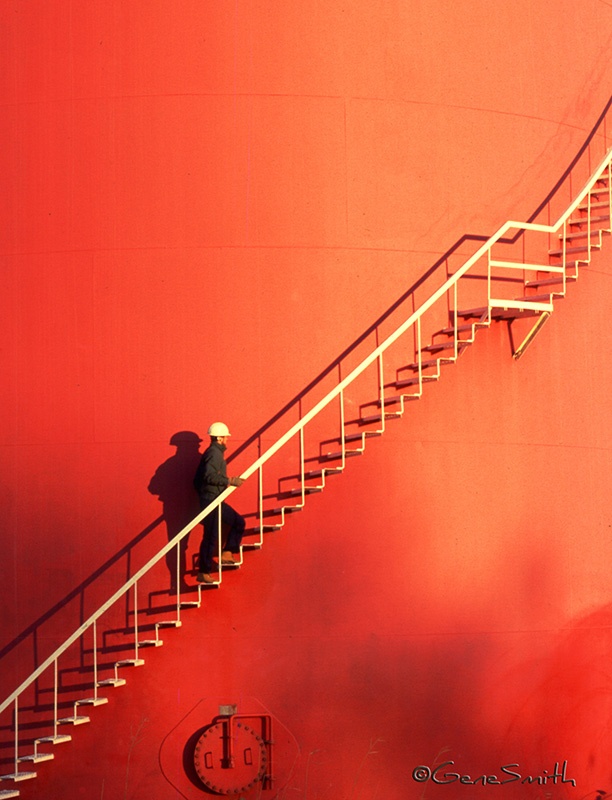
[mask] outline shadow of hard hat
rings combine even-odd
[[[203,440],[194,431],[180,431],[172,435],[169,444],[176,446],[188,444],[200,444]]]

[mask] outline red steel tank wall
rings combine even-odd
[[[585,139],[610,95],[611,8],[605,2],[458,2],[284,4],[172,2],[4,3],[2,88],[3,278],[2,520],[5,570],[0,590],[4,697],[81,619],[78,598],[45,622],[45,616],[129,543],[141,538],[131,567],[165,542],[160,503],[146,489],[156,467],[174,452],[168,440],[179,429],[203,433],[214,418],[229,423],[234,451],[323,370],[465,233],[490,234],[506,220],[526,218],[546,195]],[[567,760],[567,777],[577,781],[553,786],[560,798],[611,790],[609,764],[609,490],[609,256],[606,249],[571,290],[522,361],[512,361],[506,326],[495,326],[380,439],[257,553],[184,622],[93,718],[22,793],[23,797],[178,797],[163,764],[177,758],[170,734],[201,702],[261,703],[294,736],[300,751],[286,792],[320,797],[415,798],[457,789],[417,783],[412,770],[451,760],[462,775],[500,774],[501,765],[538,777]],[[85,606],[92,608],[126,578],[123,560],[87,588]],[[500,786],[506,797],[537,797],[544,784]],[[247,501],[249,485],[233,496],[238,509]]]

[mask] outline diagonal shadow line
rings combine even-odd
[[[609,111],[612,106],[612,95],[611,95],[599,117],[593,126],[589,134],[580,148],[560,178],[550,191],[549,193],[530,216],[526,222],[533,222],[560,188],[585,152],[593,139],[597,134]]]
[[[467,241],[488,241],[489,236],[465,234],[459,239],[402,295],[348,347],[303,389],[283,406],[279,411],[238,447],[227,459],[229,463],[247,449],[273,425],[301,401],[300,400],[331,372],[402,305],[413,293],[441,267],[450,256],[454,253]],[[529,217],[526,222],[533,222],[560,189],[584,154],[601,127],[612,105],[612,94],[583,143],[559,179]],[[514,236],[500,239],[499,242],[505,244],[513,244],[525,234],[519,230]]]
[[[0,650],[0,660],[4,657],[29,636],[36,633],[39,627],[52,617],[71,601],[80,595],[82,597],[86,589],[91,585],[105,572],[124,557],[129,554],[134,547],[154,530],[164,519],[163,515],[152,522],[140,532],[129,542],[99,567],[79,585],[73,589],[64,597],[20,633],[9,643]]]
[[[253,434],[233,451],[227,460],[229,463],[243,452],[289,411],[301,401],[314,387],[334,370],[365,340],[404,303],[447,261],[450,256],[466,242],[470,241],[479,242],[486,242],[490,236],[466,234],[459,239],[375,321],[338,356],[326,367],[305,387],[282,407],[278,412],[265,423]],[[500,239],[504,243],[510,240]]]
[[[466,234],[461,237],[380,316],[355,340],[305,387],[282,407],[279,411],[238,447],[228,458],[228,463],[241,454],[295,406],[322,380],[341,364],[351,353],[404,303],[466,242],[485,242],[491,237],[483,235]],[[39,627],[72,600],[80,595],[108,569],[125,556],[130,554],[133,547],[152,532],[164,519],[163,515],[152,522],[80,584],[31,624],[0,650],[0,660],[29,636],[36,633]],[[560,189],[584,154],[601,127],[612,105],[611,95],[603,110],[582,145],[556,183],[526,221],[533,222]],[[523,231],[518,231],[514,236],[500,239],[500,243],[513,244],[523,235]]]

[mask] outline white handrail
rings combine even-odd
[[[74,633],[29,676],[0,706],[0,714],[30,685],[82,635],[118,600],[145,574],[162,558],[179,543],[181,539],[206,517],[210,513],[233,491],[235,487],[229,487],[223,493],[204,509],[137,572],[83,623],[79,627]]]
[[[241,477],[246,479],[259,469],[277,452],[298,433],[324,408],[333,400],[343,394],[344,390],[372,364],[443,296],[508,232],[512,230],[553,233],[563,226],[589,193],[607,168],[609,181],[611,176],[612,152],[610,148],[576,198],[556,222],[548,225],[530,222],[508,221],[494,234],[403,323],[326,395],[303,417],[297,422],[263,454],[242,473]],[[216,500],[204,509],[180,531],[98,609],[4,701],[0,705],[0,714],[5,710],[82,635],[118,600],[195,527],[233,492],[236,487],[228,487]]]
[[[392,344],[406,332],[416,320],[420,318],[478,261],[510,230],[515,229],[553,233],[557,231],[571,215],[585,198],[600,177],[602,172],[612,162],[612,148],[611,148],[576,199],[556,223],[549,225],[508,221],[492,236],[426,301],[398,328],[388,337],[348,375],[258,459],[242,473],[242,478],[247,478],[272,456],[363,372]]]

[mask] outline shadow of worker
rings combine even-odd
[[[202,439],[193,431],[179,431],[171,437],[169,444],[176,447],[176,453],[158,467],[148,486],[148,490],[152,495],[157,495],[162,504],[164,517],[169,541],[201,511],[199,497],[194,487],[194,476],[201,458],[199,449]],[[183,589],[188,588],[184,578],[186,570],[186,554],[189,536],[184,536],[179,547],[179,583],[177,587],[177,556],[174,548],[166,554],[166,562],[170,575],[170,592],[176,592],[177,588]]]

